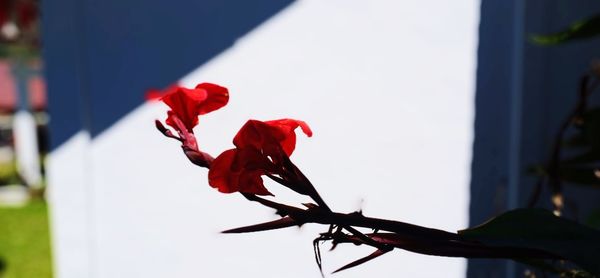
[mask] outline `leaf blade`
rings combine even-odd
[[[481,225],[458,232],[464,236],[491,246],[530,248],[542,250],[567,259],[595,275],[600,275],[600,265],[595,261],[600,252],[600,231],[594,229],[566,219],[555,216],[549,211],[541,209],[517,209],[498,216]]]
[[[585,39],[594,37],[600,35],[600,14],[596,14],[586,19],[577,21],[573,23],[566,28],[558,32],[543,35],[537,34],[530,36],[530,40],[535,44],[547,46],[548,45],[554,45],[571,41]]]
[[[341,271],[349,269],[356,266],[360,265],[376,258],[389,252],[391,250],[384,250],[378,249],[369,255],[354,261],[341,267],[333,272],[332,273],[332,274],[337,273]]]
[[[241,227],[227,230],[220,232],[225,234],[236,233],[246,233],[264,231],[284,228],[301,225],[297,221],[288,216],[281,218],[276,220],[248,226]]]

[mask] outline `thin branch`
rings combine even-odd
[[[331,211],[331,210],[324,200],[322,198],[314,186],[310,181],[298,167],[292,162],[288,156],[284,156],[284,161],[286,168],[289,168],[294,174],[294,176],[300,178],[298,182],[298,186],[302,187],[313,200],[322,208],[326,210]]]
[[[294,163],[287,156],[283,156],[284,158],[285,167],[291,169],[294,177],[299,178],[298,183],[296,187],[300,187],[304,191],[316,202],[319,208],[324,210],[327,212],[331,212],[331,210],[324,200],[321,197],[316,189],[310,181]],[[390,250],[394,248],[374,241],[362,233],[351,226],[345,225],[342,227],[347,230],[354,235],[364,240],[365,243],[378,249],[385,250]],[[267,174],[268,177],[281,184],[285,186],[290,188],[294,188],[294,186],[290,187],[286,180],[269,174]]]
[[[563,207],[562,183],[560,173],[560,165],[563,141],[568,128],[580,118],[587,108],[588,103],[588,99],[593,92],[600,86],[600,81],[597,77],[592,80],[592,74],[588,73],[581,78],[579,86],[577,102],[572,110],[563,121],[554,137],[552,150],[549,161],[547,162],[546,166],[548,174],[548,184],[552,192],[552,203],[555,209],[555,214],[560,215]],[[536,201],[540,190],[535,189],[534,194],[530,201],[530,205]],[[537,183],[543,183],[542,178]]]
[[[426,239],[436,238],[446,240],[458,240],[462,238],[457,234],[435,229],[415,225],[398,221],[366,217],[364,215],[356,213],[346,214],[327,211],[318,208],[306,210],[264,199],[255,195],[242,193],[248,200],[255,201],[290,216],[300,223],[307,223],[332,224],[340,226],[350,226],[367,228],[393,232],[412,238],[428,238]]]
[[[541,195],[543,187],[545,177],[540,177],[536,183],[534,190],[531,195],[528,202],[528,208],[532,208],[535,207],[536,203],[537,203]]]

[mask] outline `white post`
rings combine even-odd
[[[35,187],[41,187],[41,177],[40,160],[38,150],[38,144],[36,134],[36,124],[35,119],[31,113],[25,110],[21,110],[16,113],[14,117],[13,132],[15,140],[15,148],[18,171],[25,180],[28,186]]]

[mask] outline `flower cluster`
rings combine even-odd
[[[324,224],[329,226],[326,232],[320,234],[313,242],[316,263],[322,275],[321,243],[327,241],[332,243],[331,251],[339,244],[367,245],[376,249],[372,253],[345,265],[334,272],[345,270],[382,256],[397,248],[428,255],[473,258],[506,258],[520,261],[529,260],[539,263],[561,261],[561,268],[566,260],[577,264],[600,278],[600,270],[594,256],[583,256],[579,254],[596,254],[598,250],[595,241],[600,235],[588,227],[557,217],[551,213],[536,209],[520,209],[507,212],[477,227],[453,233],[392,220],[364,216],[361,211],[350,213],[341,213],[331,210],[308,179],[290,160],[296,144],[296,129],[300,128],[303,133],[310,137],[313,133],[305,122],[292,119],[283,119],[268,121],[248,120],[233,138],[234,148],[224,151],[215,158],[200,149],[193,128],[197,125],[199,116],[216,110],[228,104],[229,94],[226,88],[211,83],[202,83],[192,89],[172,85],[163,93],[151,92],[148,97],[161,99],[170,109],[164,122],[156,120],[156,126],[162,134],[180,142],[183,151],[189,160],[195,164],[209,169],[208,180],[210,186],[224,193],[240,192],[246,199],[276,210],[281,218],[266,222],[227,230],[222,233],[246,233],[280,229],[312,223]],[[278,202],[275,198],[264,198],[257,195],[273,195],[263,184],[264,176],[298,193],[309,197],[315,203],[302,203],[303,208]],[[565,234],[538,228],[547,226],[570,232]],[[563,247],[573,245],[574,239],[581,243],[570,249]],[[365,228],[374,231],[367,234],[357,228]],[[518,231],[509,235],[498,231]],[[541,240],[549,244],[531,244]],[[553,268],[553,264],[547,264],[549,269]]]
[[[203,83],[198,85],[193,89],[189,89],[179,86],[170,86],[159,99],[169,106],[165,123],[176,131],[177,136],[160,121],[156,120],[156,126],[163,135],[181,142],[183,151],[190,161],[199,166],[209,168],[209,185],[221,192],[226,193],[239,192],[260,195],[273,195],[265,188],[262,177],[267,176],[284,185],[298,192],[305,192],[298,184],[302,184],[302,177],[288,158],[295,149],[296,139],[295,130],[299,127],[308,137],[312,136],[312,131],[305,122],[292,119],[282,119],[269,121],[249,120],[239,131],[233,139],[234,148],[225,151],[215,158],[200,150],[193,129],[198,123],[198,116],[214,111],[226,105],[229,99],[229,94],[226,88],[210,83]],[[156,93],[152,93],[152,98],[156,97]]]
[[[164,95],[160,99],[170,107],[165,123],[177,131],[177,135],[174,135],[171,130],[167,129],[160,121],[156,120],[156,127],[166,136],[177,140],[181,142],[183,151],[190,161],[196,165],[209,168],[213,158],[207,153],[200,151],[193,129],[198,123],[198,116],[205,114],[218,109],[226,105],[229,99],[229,94],[226,88],[209,83],[198,84],[195,89],[189,89],[178,86],[172,86],[167,89]]]

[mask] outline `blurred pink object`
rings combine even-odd
[[[45,110],[47,105],[46,90],[46,86],[43,78],[39,75],[33,77],[28,80],[28,91],[29,105],[32,110],[36,111]]]
[[[17,102],[17,97],[16,86],[15,81],[12,75],[11,70],[10,64],[6,61],[0,60],[0,113],[8,113],[12,112],[16,110]]]

